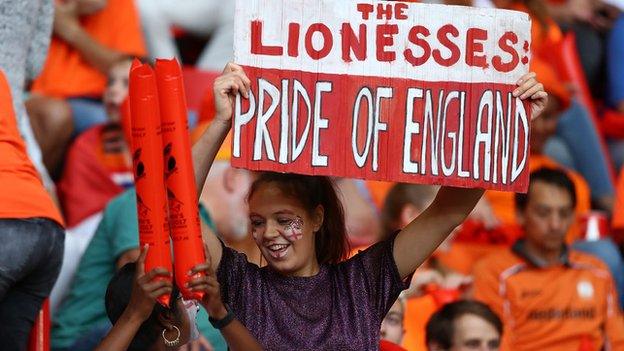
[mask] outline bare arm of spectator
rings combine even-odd
[[[172,291],[172,285],[171,281],[165,280],[152,280],[157,277],[171,277],[171,273],[162,268],[157,268],[147,273],[144,270],[145,259],[147,254],[148,246],[146,245],[143,249],[137,261],[136,272],[129,303],[120,317],[109,332],[97,347],[95,351],[108,351],[125,350],[128,348],[143,322],[148,319],[152,312],[157,298],[163,294],[170,294]]]
[[[85,60],[102,73],[106,74],[113,65],[124,58],[125,54],[108,48],[100,44],[85,31],[80,24],[78,16],[78,6],[76,1],[68,1],[66,2],[55,2],[55,9],[53,29],[53,33],[77,50]]]
[[[245,98],[249,97],[247,93],[251,82],[241,67],[233,63],[228,63],[225,68],[221,76],[216,79],[214,83],[214,95],[216,111],[216,115],[213,121],[201,137],[193,146],[192,152],[193,156],[194,168],[198,199],[211,166],[218,151],[231,128],[233,109],[237,93],[239,93]],[[203,235],[208,246],[208,250],[211,258],[212,269],[216,271],[221,259],[222,251],[221,243],[214,234]]]
[[[338,179],[337,184],[342,203],[346,205],[344,208],[346,225],[350,240],[356,247],[359,244],[369,244],[376,241],[379,236],[380,227],[379,216],[371,201],[369,201],[364,197],[355,180],[351,179]]]
[[[394,245],[394,257],[400,276],[404,278],[411,274],[426,260],[454,229],[464,221],[473,210],[484,193],[483,189],[469,189],[449,187],[441,187],[433,203],[419,216],[407,226],[397,235]],[[533,118],[537,117],[543,110],[548,100],[542,84],[537,81],[535,73],[528,73],[517,82],[518,86],[513,95],[523,100],[530,99]]]

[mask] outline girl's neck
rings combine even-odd
[[[286,277],[300,277],[300,278],[316,276],[320,271],[320,266],[315,258],[314,260],[298,269],[293,271],[285,272],[276,270],[278,273]]]

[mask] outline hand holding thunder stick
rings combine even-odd
[[[194,174],[188,123],[186,101],[181,69],[178,63],[175,59],[168,60],[158,59],[155,65],[156,78],[161,112],[163,151],[169,214],[169,221],[173,243],[175,276],[176,282],[184,298],[202,300],[202,291],[190,291],[185,287],[190,277],[186,273],[191,270],[193,266],[205,262],[197,199],[197,194]],[[198,272],[196,277],[201,276],[203,272]]]
[[[145,259],[145,270],[149,272],[156,268],[162,268],[169,272],[172,271],[169,228],[167,212],[167,202],[164,184],[164,177],[162,153],[161,125],[155,74],[150,66],[135,60],[131,68],[129,86],[130,111],[131,115],[133,168],[136,189],[140,247],[149,246],[149,251]],[[157,299],[161,305],[169,306],[170,294],[163,294]],[[171,282],[171,277],[157,276],[154,280],[166,280]]]

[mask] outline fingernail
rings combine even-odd
[[[512,94],[513,94],[514,97],[517,97],[519,93],[519,90],[514,90]]]

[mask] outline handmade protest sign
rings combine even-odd
[[[516,80],[528,71],[530,56],[530,21],[528,15],[513,11],[386,1],[326,0],[236,0],[235,62],[243,66],[252,83],[249,100],[237,96],[233,126],[232,165],[242,168],[392,181],[437,184],[517,191],[525,191],[528,184],[528,174],[530,105],[512,96]]]

